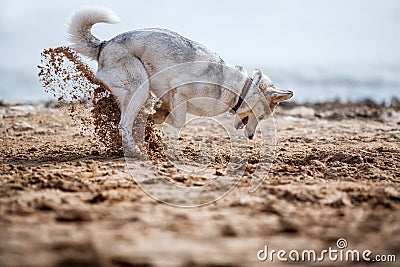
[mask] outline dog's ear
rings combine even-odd
[[[253,78],[252,76],[253,82],[256,86],[259,82],[262,76],[262,72],[258,69],[255,69],[253,73]]]

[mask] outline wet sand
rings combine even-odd
[[[16,106],[4,105],[0,106],[0,152],[0,266],[229,266],[258,266],[257,252],[266,245],[272,249],[310,249],[321,250],[336,246],[336,239],[345,238],[350,249],[370,249],[375,254],[395,254],[400,261],[400,109],[397,102],[385,107],[366,101],[354,104],[327,103],[315,105],[298,105],[289,103],[279,108],[275,115],[277,134],[276,158],[266,180],[254,194],[248,192],[250,174],[246,175],[238,185],[224,198],[207,206],[189,209],[171,207],[156,201],[144,193],[129,174],[123,157],[119,151],[111,151],[89,134],[80,135],[81,129],[75,125],[66,112],[52,105]],[[187,136],[188,143],[197,137],[194,133]],[[344,265],[327,261],[319,264]],[[185,177],[185,183],[191,184],[190,177]]]

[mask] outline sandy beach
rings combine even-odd
[[[342,104],[337,102],[309,105],[285,104],[276,111],[277,146],[275,159],[266,179],[256,192],[248,193],[250,174],[246,175],[228,195],[212,204],[197,208],[176,208],[158,202],[144,193],[129,174],[123,155],[117,151],[111,151],[102,145],[91,135],[80,134],[80,128],[74,124],[67,112],[51,104],[31,105],[1,105],[0,110],[0,158],[0,266],[252,266],[265,263],[257,260],[257,252],[267,245],[271,249],[313,249],[319,251],[331,247],[336,248],[337,239],[345,238],[350,249],[371,250],[373,254],[396,255],[400,261],[400,106],[397,100],[384,106],[367,101],[358,103]],[[346,263],[325,261],[317,264],[342,266]],[[197,137],[195,132],[187,137],[188,144]],[[191,184],[190,177],[185,177],[185,184]],[[394,262],[379,265],[392,266]],[[275,259],[277,265],[282,263]]]

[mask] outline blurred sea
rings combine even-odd
[[[365,66],[360,68],[345,66],[328,66],[323,67],[270,67],[262,68],[264,73],[266,73],[278,87],[294,91],[294,96],[293,100],[297,102],[320,102],[329,100],[352,101],[362,100],[367,98],[379,103],[395,97],[400,99],[400,66]],[[21,69],[3,69],[0,69],[0,101],[4,100],[8,102],[35,102],[46,101],[52,99],[50,95],[46,94],[40,84],[38,77],[32,74],[31,70]],[[248,68],[250,72],[254,68]]]
[[[383,102],[393,98],[400,98],[400,65],[372,66],[374,65],[364,66],[351,66],[345,65],[341,66],[329,65],[330,66],[316,67],[272,68],[267,70],[267,72],[279,87],[291,89],[295,92],[294,100],[301,103],[308,102],[320,102],[330,100],[339,100],[343,102],[352,101],[357,101],[365,99],[370,99],[377,103]]]

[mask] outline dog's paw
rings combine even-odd
[[[139,160],[144,160],[145,158],[145,157],[141,151],[135,143],[132,138],[124,138],[122,144],[123,142],[124,156],[127,158]]]
[[[138,160],[145,160],[145,157],[138,147],[134,145],[129,144],[124,144],[124,156],[127,158]]]
[[[124,153],[125,158],[137,160],[143,160],[147,159],[145,157],[140,151],[128,149],[126,149],[125,148]]]

